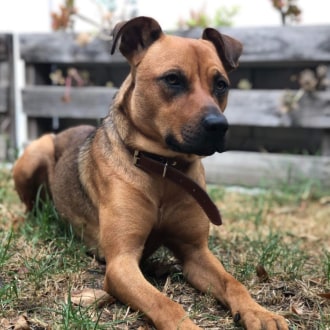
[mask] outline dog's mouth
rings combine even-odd
[[[213,141],[208,140],[206,141],[203,139],[195,139],[193,143],[185,142],[181,143],[177,140],[173,134],[168,134],[166,138],[166,143],[169,148],[173,151],[181,153],[190,154],[194,154],[200,156],[208,156],[213,154],[216,152],[222,153],[225,149],[225,139],[224,137],[217,141]]]
[[[182,127],[179,137],[171,132],[167,134],[165,141],[167,145],[171,150],[182,153],[193,154],[200,156],[209,156],[216,152],[223,152],[225,149],[225,136],[228,129],[228,124],[227,120],[223,114],[215,111],[212,111],[203,116],[198,122],[197,124],[187,124]]]

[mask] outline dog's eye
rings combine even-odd
[[[178,86],[182,85],[182,80],[179,75],[175,74],[176,73],[172,73],[167,75],[164,77],[165,82],[169,85],[172,86]]]
[[[215,80],[214,89],[215,87],[215,92],[218,94],[222,94],[226,92],[228,88],[228,86],[227,82],[220,78],[219,78]]]
[[[187,79],[183,72],[179,70],[173,70],[166,72],[161,76],[158,79],[161,84],[162,88],[162,90],[166,93],[166,97],[174,97],[180,95],[188,90],[189,88]]]

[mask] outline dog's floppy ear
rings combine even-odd
[[[243,48],[242,44],[237,40],[226,35],[222,34],[215,29],[211,28],[206,28],[203,32],[202,39],[204,39],[212,42],[216,48],[218,54],[223,63],[224,66],[227,72],[230,72],[238,67],[238,60],[242,52]]]
[[[127,58],[129,62],[136,64],[142,56],[137,56],[144,54],[144,51],[154,42],[161,37],[163,33],[161,28],[157,21],[149,17],[140,16],[125,22],[119,23],[116,25],[112,33],[113,38],[113,42],[111,50],[111,54],[113,54],[116,48],[116,45],[121,37],[119,48],[120,52]]]

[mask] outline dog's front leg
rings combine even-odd
[[[220,262],[210,251],[205,244],[204,247],[196,248],[196,246],[192,246],[188,249],[185,245],[184,258],[184,272],[187,279],[190,283],[203,292],[211,292],[221,303],[229,308],[234,318],[235,322],[241,323],[246,329],[255,330],[287,330],[288,326],[284,318],[267,310],[255,302],[251,297],[246,288],[226,271]]]
[[[151,216],[150,205],[142,207],[143,202],[137,198],[133,201],[131,199],[129,205],[124,205],[119,201],[116,203],[112,204],[113,208],[100,208],[100,237],[101,245],[105,255],[107,265],[104,286],[106,291],[118,298],[121,302],[126,303],[134,309],[145,313],[152,321],[157,329],[176,330],[200,329],[190,320],[181,306],[168,298],[148,282],[144,277],[139,268],[139,263],[143,250],[144,244],[151,230],[152,225],[155,221]]]

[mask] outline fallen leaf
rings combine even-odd
[[[322,285],[322,279],[318,278],[310,278],[306,280],[310,283],[308,284],[317,285]]]
[[[168,289],[171,284],[171,280],[170,276],[168,276],[164,285],[162,292],[165,293],[166,293]]]
[[[2,318],[0,321],[0,329],[7,329],[11,328],[11,325],[8,319]]]
[[[292,305],[291,308],[291,310],[294,314],[301,315],[303,314],[303,310],[297,305]]]
[[[325,196],[323,197],[319,200],[319,201],[321,205],[323,205],[330,204],[330,196]]]
[[[35,329],[43,329],[47,330],[51,329],[49,325],[43,321],[35,317],[33,318],[30,317],[29,320],[30,324],[32,324],[33,325]]]
[[[328,293],[320,293],[317,295],[323,298],[330,299],[330,292],[326,292]]]
[[[19,317],[16,322],[14,326],[14,330],[29,330],[31,329],[28,323],[27,316],[28,315],[24,314],[20,316]]]
[[[259,281],[264,282],[269,280],[269,276],[263,265],[259,264],[260,265],[257,265],[256,269],[256,273],[258,277]]]
[[[284,206],[286,207],[281,207],[274,210],[274,212],[276,215],[291,214],[296,213],[296,212],[298,208],[296,207],[288,206]]]
[[[70,294],[70,299],[73,304],[85,307],[91,306],[91,305],[95,304],[96,307],[101,307],[105,305],[106,304],[110,304],[114,302],[115,298],[111,296],[106,292],[102,290],[98,289],[94,289],[86,288],[82,290],[72,291]],[[68,301],[68,295],[65,300]]]

